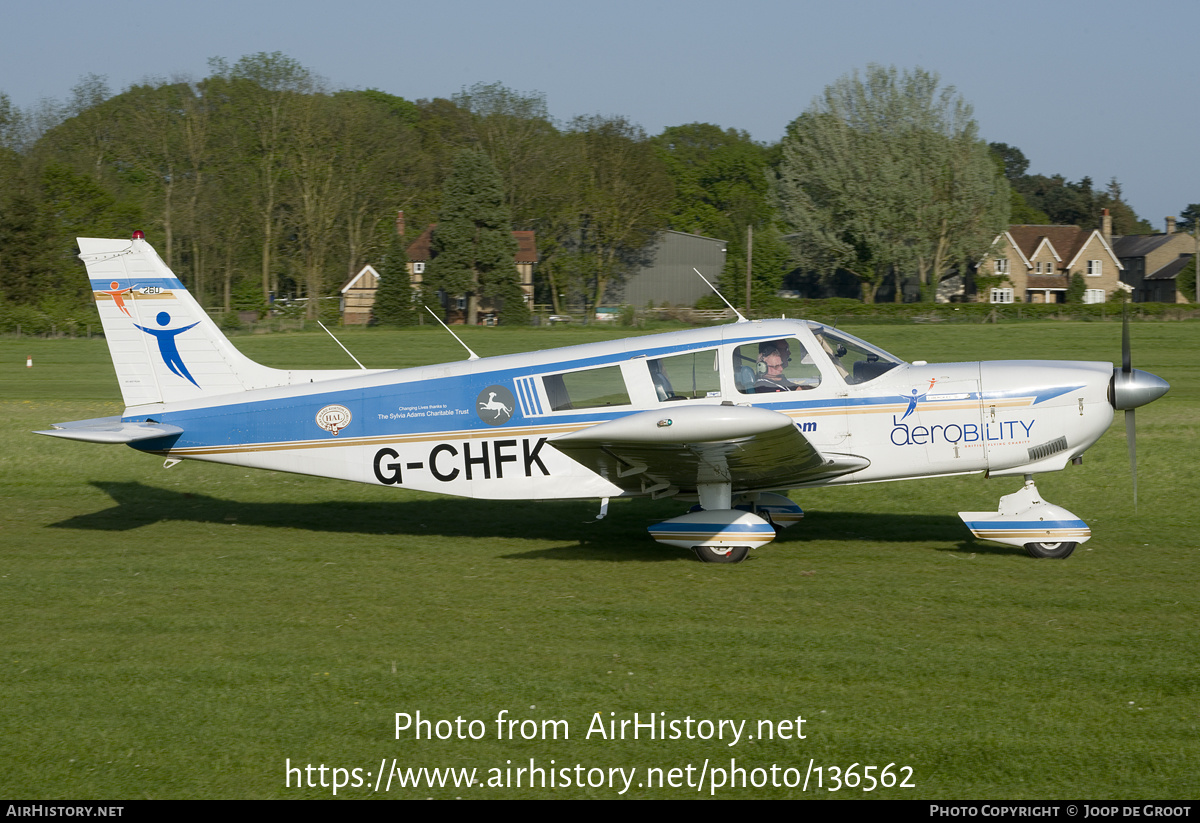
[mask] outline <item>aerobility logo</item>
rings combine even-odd
[[[923,393],[914,387],[910,395],[898,395],[908,403],[905,413],[898,418],[893,413],[890,440],[896,446],[919,445],[923,446],[944,443],[951,445],[983,443],[1011,442],[1031,438],[1036,418],[981,422],[977,417],[970,421],[922,424],[921,414],[906,423],[906,419],[918,411],[918,404],[951,402],[956,404],[972,400],[969,392],[929,395],[936,381],[933,377]],[[935,411],[950,411],[946,409],[940,410],[935,407]]]
[[[179,335],[196,326],[198,322],[175,329],[165,328],[172,322],[169,312],[163,311],[157,314],[156,321],[162,329],[152,329],[136,324],[133,325],[156,339],[162,359],[171,372],[186,379],[198,388],[200,387],[188,370],[179,352],[176,339]]]
[[[932,445],[942,442],[953,445],[989,442],[1014,441],[1020,439],[1029,439],[1036,420],[993,421],[985,424],[971,422],[924,425],[907,425],[893,415],[893,428],[890,435],[891,442],[897,446],[920,445]]]

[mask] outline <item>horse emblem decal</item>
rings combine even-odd
[[[499,426],[508,422],[513,414],[515,406],[515,398],[511,391],[501,385],[492,385],[480,392],[477,398],[477,414],[484,423],[491,426]]]

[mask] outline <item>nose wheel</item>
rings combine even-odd
[[[750,548],[745,546],[724,547],[708,546],[694,546],[693,550],[700,561],[708,563],[741,563],[748,555]]]
[[[1069,557],[1077,546],[1077,542],[1031,542],[1023,545],[1029,555],[1034,558],[1048,558],[1059,559]]]
[[[1001,497],[998,512],[959,512],[960,516],[976,537],[1009,545],[1022,547],[1034,558],[1065,558],[1072,554],[1077,545],[1090,539],[1090,530],[1085,523],[1070,512],[1043,500],[1031,476],[1026,475],[1025,485],[1018,492]]]

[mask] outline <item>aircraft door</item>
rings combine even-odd
[[[987,467],[987,458],[978,378],[957,375],[931,374],[927,377],[920,376],[901,397],[905,404],[892,415],[892,426],[889,436],[890,442],[915,459],[921,453],[931,473],[951,473],[977,471]]]
[[[801,433],[818,449],[838,451],[850,435],[847,420],[847,392],[843,382],[821,368],[822,352],[816,355],[796,336],[739,345],[733,348],[730,360],[734,396],[739,403],[770,408],[792,417]]]

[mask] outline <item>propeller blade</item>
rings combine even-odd
[[[1133,497],[1136,515],[1137,511],[1137,478],[1136,455],[1135,414],[1135,409],[1131,408],[1125,411],[1125,416],[1126,432],[1133,489]]]
[[[1128,375],[1131,371],[1131,349],[1129,329],[1128,304],[1123,302],[1122,318],[1123,322],[1122,335],[1122,372]]]

